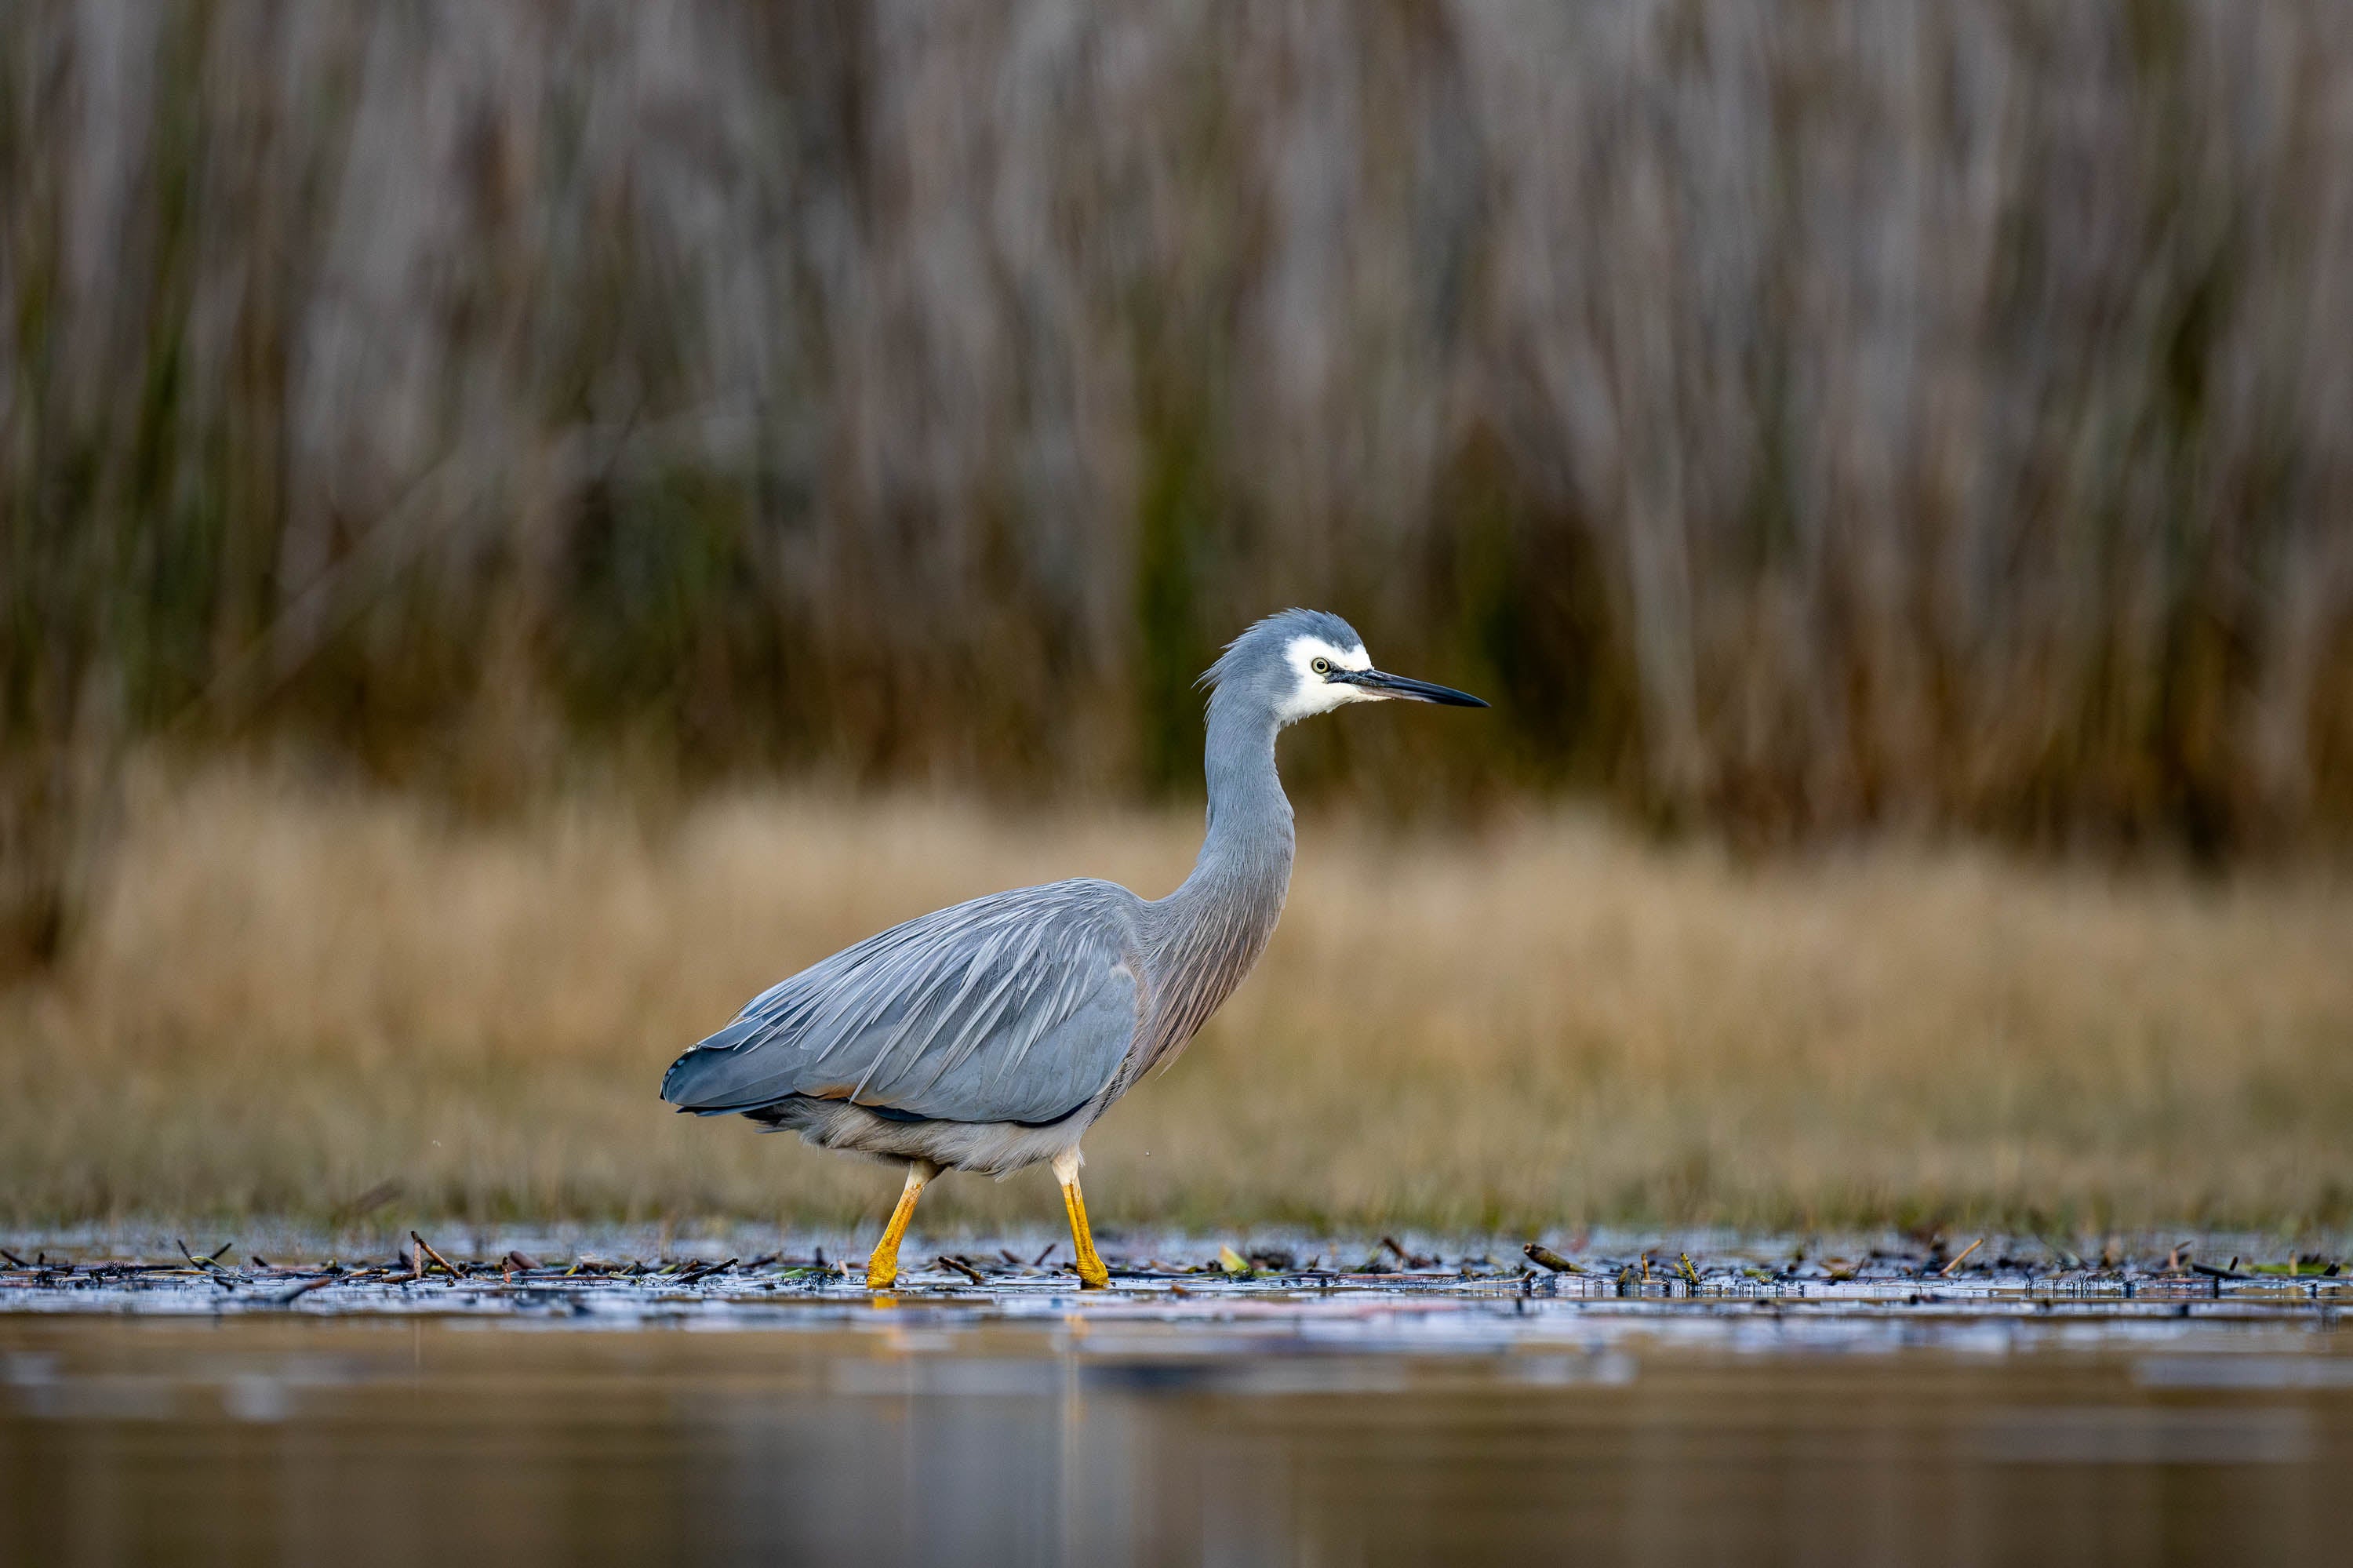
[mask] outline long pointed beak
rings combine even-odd
[[[1490,705],[1484,700],[1459,690],[1373,670],[1360,671],[1335,669],[1326,678],[1332,681],[1356,685],[1381,697],[1398,698],[1438,705],[1483,708]]]

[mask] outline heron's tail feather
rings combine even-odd
[[[749,1062],[738,1050],[760,1033],[765,1021],[753,1018],[741,1018],[690,1048],[669,1067],[661,1083],[661,1099],[684,1110],[716,1112],[743,1108],[744,1091],[753,1086],[746,1079],[769,1075]],[[755,1104],[776,1096],[771,1092],[749,1103]]]

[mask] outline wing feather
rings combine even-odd
[[[728,1025],[680,1057],[664,1079],[663,1098],[704,1115],[759,1109],[797,1095],[850,1099],[860,1105],[944,1120],[1044,1122],[1074,1109],[1113,1080],[1132,1044],[1138,1017],[1136,899],[1113,884],[1079,880],[990,895],[908,922],[838,953],[763,992]]]

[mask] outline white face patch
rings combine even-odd
[[[1296,680],[1293,690],[1276,710],[1280,723],[1287,725],[1353,702],[1377,700],[1385,694],[1346,683],[1330,682],[1314,668],[1319,659],[1338,669],[1361,671],[1373,668],[1368,654],[1360,644],[1344,650],[1321,638],[1304,635],[1293,638],[1285,649],[1285,659]]]

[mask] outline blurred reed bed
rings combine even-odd
[[[2028,867],[1978,852],[1835,854],[1744,868],[1714,851],[1649,847],[1593,818],[1504,814],[1476,833],[1388,833],[1345,815],[1310,815],[1291,906],[1264,965],[1171,1072],[1139,1087],[1089,1139],[1091,1203],[1107,1224],[1550,1227],[1609,1221],[1766,1225],[2342,1226],[2352,1219],[2353,888],[2337,882]],[[153,1218],[691,1220],[716,1216],[828,1225],[879,1221],[896,1188],[891,1172],[726,1121],[678,1118],[655,1097],[667,1062],[765,984],[861,935],[960,896],[1069,874],[1109,874],[1155,894],[1183,874],[1198,831],[1187,812],[1012,814],[910,797],[862,803],[810,793],[737,793],[659,816],[584,796],[487,828],[405,798],[218,769],[189,780],[143,774],[84,940],[54,974],[0,991],[0,1220],[16,1226]],[[956,1177],[926,1197],[925,1225],[1055,1225],[1052,1187],[1035,1172],[1000,1184]]]
[[[193,746],[289,736],[463,802],[511,803],[617,757],[692,778],[761,772],[1129,799],[1193,776],[1192,674],[1245,618],[1298,600],[1348,612],[1393,664],[1495,694],[1498,720],[1431,738],[1370,726],[1303,747],[1296,781],[1395,808],[1582,786],[1647,815],[1771,844],[1866,824],[1954,825],[2039,844],[2174,842],[2211,857],[2343,840],[2353,800],[2353,44],[2337,0],[1899,0],[992,4],[117,4],[26,0],[0,10],[0,891],[16,946],[54,957],[111,832],[114,760],[153,732]]]

